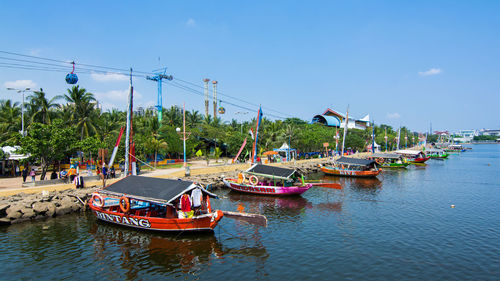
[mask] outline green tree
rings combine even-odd
[[[81,88],[77,85],[67,90],[69,94],[63,95],[72,110],[71,120],[72,122],[80,133],[80,139],[84,138],[97,133],[96,124],[96,120],[99,118],[100,112],[99,110],[95,108],[95,99],[92,93],[87,92],[85,88]]]
[[[44,179],[49,165],[56,160],[60,160],[72,155],[75,151],[73,144],[76,143],[75,133],[73,128],[64,126],[62,120],[57,119],[50,124],[33,123],[26,137],[21,138],[21,152],[26,154],[29,153],[32,159],[36,159],[40,162],[42,170],[41,179],[42,181]]]
[[[59,104],[55,102],[60,96],[53,97],[52,99],[48,100],[45,93],[42,88],[40,91],[35,91],[27,97],[28,103],[29,113],[31,116],[31,122],[38,122],[44,124],[50,124],[51,120],[55,114],[54,109],[58,108]]]

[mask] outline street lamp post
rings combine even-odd
[[[22,112],[22,128],[21,133],[23,137],[25,136],[24,125],[24,99],[24,93],[31,90],[30,88],[20,89],[11,88],[7,88],[7,90],[14,90],[18,92],[18,93],[22,93],[22,106],[21,110]]]
[[[185,171],[185,176],[189,176],[190,174],[189,170],[187,166],[186,151],[186,141],[188,137],[189,139],[190,132],[186,132],[185,123],[185,104],[184,102],[183,109],[183,132],[181,133],[181,129],[180,128],[176,128],[176,132],[183,135],[180,137],[182,141],[183,139],[183,157],[184,161],[183,164]]]

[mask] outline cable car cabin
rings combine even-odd
[[[67,74],[65,79],[68,84],[76,84],[78,81],[78,76],[76,74],[72,73],[69,73]]]
[[[89,205],[97,219],[117,224],[131,227],[161,231],[194,231],[213,230],[223,216],[222,210],[212,210],[210,204],[210,197],[217,198],[215,194],[210,193],[199,184],[187,181],[143,177],[139,176],[129,176],[92,194]]]

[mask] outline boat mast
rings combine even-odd
[[[130,133],[131,127],[132,101],[133,90],[132,81],[132,68],[130,68],[130,76],[129,93],[128,98],[127,115],[126,130],[125,151],[125,160],[124,175],[128,177],[129,169],[129,158]]]
[[[375,127],[373,119],[372,122],[372,153],[375,153],[375,135],[374,131]]]
[[[346,135],[347,131],[348,121],[348,115],[349,105],[348,105],[346,114],[346,118],[344,124],[344,129],[342,145],[341,152],[341,158],[344,154],[344,148]]]

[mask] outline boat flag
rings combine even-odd
[[[254,129],[250,128],[249,133],[251,136],[253,141],[255,139],[254,135],[253,130]]]
[[[348,114],[349,106],[347,107],[346,118],[344,124],[344,128],[343,139],[342,143],[341,156],[345,155],[344,154],[344,150],[345,140],[347,132],[348,122]]]
[[[374,121],[372,121],[372,153],[375,153],[375,135],[374,130],[375,128]]]
[[[243,143],[237,154],[234,158],[232,162],[235,163],[242,151],[247,143],[247,138],[245,138]]]
[[[253,156],[252,163],[256,163],[257,161],[257,146],[259,133],[259,129],[263,114],[262,111],[261,107],[259,107],[257,119],[257,121],[255,133],[255,137],[253,149]]]
[[[116,156],[121,139],[122,136],[124,131],[124,127],[122,127],[119,134],[118,138],[112,153],[108,167],[111,168],[114,162],[114,160]]]
[[[387,134],[387,128],[385,128],[385,138],[384,136],[385,140],[385,150],[387,153],[387,143],[388,139]]]

